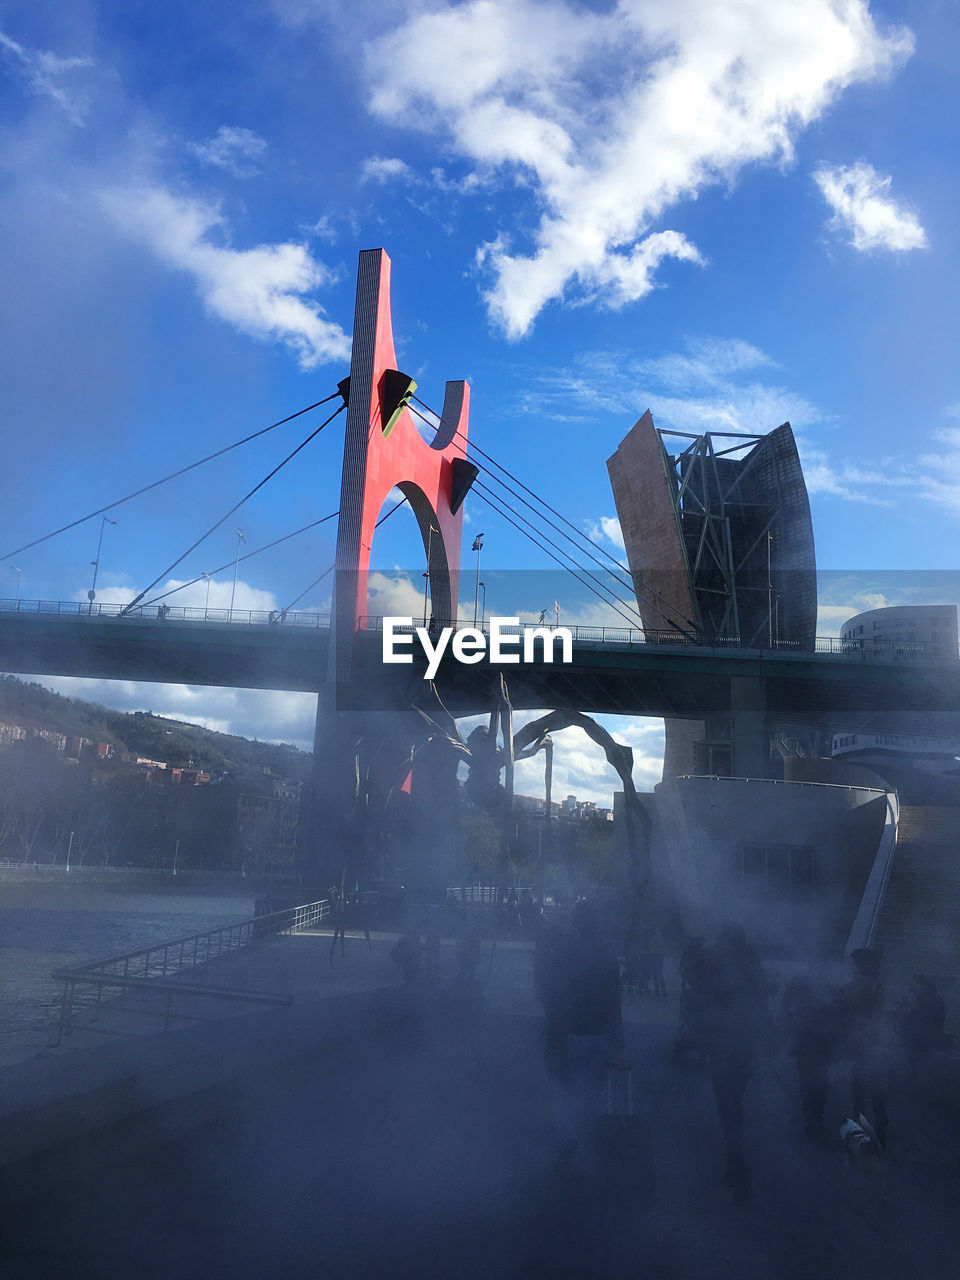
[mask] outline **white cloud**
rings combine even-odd
[[[424,594],[422,585],[417,585],[401,573],[390,574],[378,571],[370,573],[368,578],[367,611],[371,617],[383,617],[388,616],[411,617],[422,622],[424,610]]]
[[[78,70],[93,67],[91,58],[78,56],[66,57],[47,51],[29,49],[0,30],[0,49],[4,50],[19,63],[27,77],[30,93],[48,97],[58,104],[70,121],[76,125],[83,125],[90,106],[85,95],[70,85],[70,73]]]
[[[603,807],[612,808],[614,791],[623,790],[619,775],[607,762],[603,750],[575,726],[551,733],[554,744],[552,798],[556,803],[572,793],[582,800],[591,800]],[[633,778],[638,791],[650,791],[660,780],[662,776],[664,732],[661,719],[602,715],[594,718],[619,742],[630,747],[634,754]],[[515,793],[541,798],[545,795],[544,755],[540,753],[515,765]],[[487,724],[488,716],[478,715],[457,720],[460,733],[466,739],[474,727]],[[517,712],[514,719],[515,734],[526,724],[548,713],[540,710]]]
[[[823,195],[835,213],[827,225],[836,232],[848,234],[851,246],[861,252],[880,250],[903,251],[928,247],[927,235],[915,215],[888,196],[892,178],[879,173],[868,164],[861,161],[851,167],[822,165],[813,176]]]
[[[819,602],[817,610],[817,636],[823,638],[838,638],[845,623],[858,614],[873,609],[888,607],[896,602],[879,592],[860,592],[853,594],[849,602],[840,604]]]
[[[738,339],[723,339],[715,337],[701,337],[688,340],[686,351],[642,360],[636,363],[636,371],[639,376],[676,391],[695,390],[705,387],[723,387],[729,385],[730,376],[762,367],[777,367],[771,357],[748,342]]]
[[[45,676],[31,679],[66,696],[78,698],[120,711],[150,710],[155,714],[198,724],[213,730],[271,742],[286,742],[312,752],[317,700],[315,695],[298,693],[79,678]]]
[[[605,539],[618,548],[622,553],[626,550],[622,531],[619,521],[616,517],[601,516],[598,522],[591,527],[591,536],[595,541]]]
[[[918,461],[921,467],[927,469],[920,483],[921,494],[926,499],[948,509],[955,515],[960,516],[960,427],[946,427],[933,432],[933,438],[940,447],[937,451],[921,455]]]
[[[416,181],[416,176],[412,168],[399,158],[389,158],[378,156],[373,156],[365,159],[361,166],[361,179],[366,182],[375,182],[382,185],[392,182],[410,183]]]
[[[272,612],[280,607],[274,595],[238,579],[234,593],[232,571],[229,578],[221,581],[211,578],[208,591],[206,580],[191,583],[189,579],[169,579],[149,592],[142,603],[164,597],[164,602],[171,608],[205,609],[209,600],[209,609],[229,609],[232,601],[235,610]],[[98,604],[129,604],[139,593],[139,588],[106,583],[98,584],[96,598]],[[87,602],[87,590],[78,590],[71,598],[76,601]]]
[[[201,142],[189,144],[188,149],[202,162],[242,178],[254,176],[260,171],[256,162],[266,153],[267,143],[259,134],[247,128],[234,126],[221,126],[214,136]]]
[[[844,462],[838,464],[831,461],[823,451],[805,447],[802,451],[803,474],[809,494],[830,494],[852,501],[887,507],[894,505],[893,500],[881,491],[885,489],[916,487],[917,476],[904,470],[903,464],[890,459],[880,460],[885,469],[867,468]],[[881,494],[868,492],[871,487],[880,488]]]
[[[637,416],[650,407],[658,426],[689,432],[728,431],[762,434],[789,420],[798,431],[825,420],[822,411],[805,397],[783,385],[742,378],[755,369],[779,368],[770,356],[746,341],[701,336],[687,340],[686,350],[640,361],[623,351],[583,352],[571,366],[534,373],[538,386],[521,400],[522,408],[549,417],[569,415],[571,407]]]
[[[263,244],[242,251],[212,243],[211,233],[227,231],[219,208],[196,199],[176,196],[158,185],[108,190],[101,198],[108,213],[127,235],[145,245],[161,262],[192,277],[208,310],[244,333],[259,340],[281,341],[296,352],[301,368],[310,369],[321,363],[348,359],[350,342],[340,326],[323,317],[320,305],[306,295],[329,281],[330,273],[302,243]]]
[[[313,223],[301,227],[307,234],[332,244],[336,242],[338,235],[329,215],[323,215]]]
[[[862,0],[719,0],[709,5],[681,0],[621,0],[611,7],[573,7],[559,0],[448,0],[417,12],[366,48],[371,110],[391,123],[440,134],[453,150],[483,171],[497,171],[530,190],[541,215],[528,253],[499,236],[480,251],[495,280],[485,296],[491,316],[511,338],[527,333],[543,306],[569,292],[617,307],[643,296],[652,287],[652,273],[665,256],[699,262],[699,252],[679,231],[654,225],[710,185],[733,182],[747,164],[791,161],[794,135],[820,117],[849,85],[884,77],[913,51],[912,35],[900,28],[881,35]]]

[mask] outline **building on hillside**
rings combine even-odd
[[[282,873],[292,871],[296,856],[296,838],[299,816],[301,784],[274,778],[273,795],[243,793],[237,798],[237,855],[244,874],[252,871]]]

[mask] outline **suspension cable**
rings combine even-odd
[[[593,550],[600,552],[615,566],[618,572],[623,572],[624,567],[612,554],[585,534],[551,505],[543,499],[467,437],[456,425],[447,422],[419,397],[413,396],[441,424],[449,428],[455,436],[459,435],[463,439],[465,448],[476,453],[505,475],[560,520]],[[685,627],[677,625],[677,616],[695,633],[698,629],[695,623],[641,579],[634,579],[632,574],[630,583],[613,575],[616,581],[636,594],[638,586],[652,599],[647,603],[672,627],[682,631]],[[583,549],[562,529],[513,490],[505,482],[485,468],[488,478],[501,486],[526,506],[542,521],[584,553]],[[609,574],[610,569],[589,551],[585,553]],[[412,406],[407,407],[430,426],[435,426]],[[673,612],[672,616],[659,607],[657,601]]]
[[[287,612],[305,596],[310,591],[332,572],[335,567],[335,561],[316,579],[295,598],[282,612]],[[402,506],[405,504],[408,498],[404,497],[384,515],[377,521],[374,527],[375,529],[379,527]]]
[[[590,581],[583,579],[577,571],[566,564],[544,546],[530,530],[511,518],[506,512],[501,509],[499,503],[487,492],[478,491],[477,495],[498,514],[530,540],[564,570],[570,573],[599,599],[606,607],[614,609],[628,624],[631,630],[640,628],[636,627],[635,622],[619,608],[601,595]]]
[[[149,607],[178,592],[198,583],[204,578],[212,578],[214,574],[219,573],[237,563],[245,561],[253,557],[324,523],[336,517],[340,509],[276,540],[241,556],[236,560],[231,560],[213,570],[208,574],[203,573],[188,582],[183,583],[145,602],[141,607]]]
[[[347,407],[344,402],[324,421],[222,517],[143,590],[134,600],[124,607],[119,616],[123,616],[143,600],[144,596],[166,577],[209,536],[232,516],[253,496],[288,463],[298,454],[335,418]]]
[[[538,528],[535,533],[541,538],[580,573],[587,576],[579,579],[586,585],[594,584],[590,588],[596,596],[602,590],[610,599],[604,603],[615,602],[630,611],[636,619],[636,623],[630,623],[642,629],[643,624],[635,605],[617,595],[614,590],[584,567],[577,564],[570,555]],[[520,521],[524,520],[522,513],[518,512],[500,495],[492,491],[485,485],[478,481],[475,486],[486,494],[488,498],[495,498],[503,507]],[[570,572],[569,565],[564,565]]]
[[[111,510],[223,455],[311,411],[335,398],[340,394],[338,390],[325,398],[273,423],[230,445],[225,447],[133,492],[20,547],[9,553],[0,556],[0,563]]]
[[[635,615],[637,623],[631,622],[631,626],[636,625],[642,629],[643,624],[635,605],[619,596],[610,586],[589,569],[579,564],[569,552],[555,542],[542,529],[537,528],[537,534],[544,539],[564,558],[574,564],[581,573],[586,575],[595,586],[590,588],[604,603],[609,605],[612,599]],[[534,507],[502,480],[487,468],[482,469],[487,479],[498,485],[518,501],[528,508],[535,518],[547,525],[550,529],[568,542],[578,551],[583,554],[582,548],[559,526]],[[592,560],[621,587],[625,587],[635,595],[635,590],[629,582],[612,573],[596,556],[590,555]],[[493,495],[489,489],[487,493],[497,497],[504,506],[526,524],[529,524],[529,519],[525,519],[521,513],[506,499],[500,494]],[[606,593],[611,599],[606,599],[599,595],[597,588]],[[672,619],[661,613],[664,618],[671,626],[675,625]],[[568,563],[563,563],[564,569],[569,572],[573,572]],[[428,420],[414,408],[413,411],[424,421]],[[578,576],[578,580],[589,586],[582,577]],[[546,550],[541,544],[537,543],[541,550]],[[625,617],[621,610],[617,610]]]

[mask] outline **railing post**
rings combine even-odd
[[[64,978],[64,990],[61,1007],[57,1045],[60,1045],[65,1035],[69,1033],[69,1023],[72,1012],[72,1002],[73,984],[71,980]]]

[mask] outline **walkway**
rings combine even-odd
[[[372,984],[394,981],[387,938],[348,940],[346,958],[329,965],[329,937],[279,939],[244,959],[275,990],[279,968],[293,963],[302,985],[295,1007],[165,1037],[182,1047],[212,1034],[219,1043],[226,1079],[178,1102],[158,1107],[26,1163],[18,1184],[3,1178],[2,1203],[22,1197],[4,1225],[9,1280],[48,1276],[159,1280],[415,1276],[451,1280],[563,1276],[671,1280],[883,1280],[922,1274],[925,1280],[956,1280],[960,1267],[957,1202],[958,1143],[923,1106],[898,1099],[892,1107],[891,1148],[885,1189],[846,1170],[837,1138],[811,1148],[799,1138],[785,1065],[766,1066],[748,1098],[748,1142],[756,1180],[750,1200],[735,1208],[719,1182],[720,1150],[708,1079],[698,1068],[669,1062],[673,1001],[629,1003],[628,1048],[638,1064],[643,1109],[651,1126],[658,1185],[648,1203],[613,1203],[595,1195],[589,1183],[564,1184],[553,1177],[554,1138],[542,1070],[538,1017],[529,992],[530,953],[518,946],[497,947],[482,1009],[456,1009],[429,995],[411,999],[398,987],[370,994]],[[830,1103],[837,1124],[843,1102],[839,1087]],[[453,952],[444,949],[443,966],[452,973]],[[241,1069],[226,1071],[233,1054]]]

